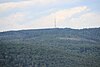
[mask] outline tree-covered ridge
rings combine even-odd
[[[65,29],[60,28],[56,28],[54,29],[48,29],[30,30],[13,31],[5,32],[1,32],[0,35],[0,67],[100,67],[100,28],[83,29],[77,30],[79,29],[75,29],[63,28]]]

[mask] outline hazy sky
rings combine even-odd
[[[64,27],[70,28],[74,28],[78,29],[83,28],[87,28],[100,27],[100,0],[0,0],[0,31],[16,30],[27,29],[32,29],[49,28],[54,28],[54,19],[56,18],[57,27],[60,28],[66,28]]]

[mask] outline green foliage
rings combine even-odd
[[[69,29],[65,28],[67,29],[52,29],[34,30],[27,30],[19,31],[1,32],[0,35],[0,67],[100,67],[100,28],[90,29],[74,30],[76,29]]]

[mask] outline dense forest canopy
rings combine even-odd
[[[0,67],[100,67],[100,28],[81,29],[77,29],[63,28],[55,28],[53,29],[45,29],[29,30],[11,31],[5,32],[1,32],[0,35]]]

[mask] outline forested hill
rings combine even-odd
[[[100,28],[94,28],[86,29],[82,29],[78,30],[80,29],[76,29],[64,28],[65,29],[61,28],[55,28],[53,29],[44,29],[30,30],[25,30],[15,31],[1,32],[0,34],[0,38],[1,42],[3,40],[8,40],[6,41],[11,40],[16,40],[16,39],[20,40],[18,39],[23,40],[30,40],[34,39],[32,40],[36,39],[40,39],[41,40],[42,39],[43,40],[48,38],[49,39],[53,38],[67,40],[74,40],[79,41],[77,40],[84,41],[96,42],[96,43],[100,41]]]
[[[12,31],[4,32],[0,32],[0,67],[100,67],[100,28],[81,29],[76,29],[64,28],[55,28],[51,29],[46,29],[28,30]]]

